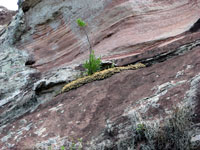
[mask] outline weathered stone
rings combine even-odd
[[[57,96],[48,104],[44,104],[39,107],[35,113],[31,113],[23,117],[27,121],[22,127],[19,120],[12,123],[15,128],[10,128],[8,124],[3,130],[6,134],[2,134],[1,139],[3,140],[1,144],[5,147],[4,143],[8,143],[16,148],[32,148],[37,145],[43,148],[48,147],[48,143],[53,145],[59,147],[58,143],[65,144],[63,138],[67,141],[72,137],[76,139],[81,138],[85,141],[90,141],[92,137],[99,135],[106,125],[108,118],[112,123],[116,122],[123,116],[128,116],[129,117],[135,114],[139,115],[139,120],[143,122],[158,122],[173,113],[174,109],[177,107],[182,107],[185,105],[195,104],[196,91],[198,90],[199,81],[199,52],[200,50],[198,45],[189,51],[179,56],[172,57],[161,63],[155,63],[153,66],[138,70],[126,71],[115,75],[107,79],[90,83],[79,88]],[[31,122],[30,129],[25,132],[21,135],[18,135],[19,128],[28,126]],[[109,146],[113,141],[107,142],[105,136],[102,142],[106,142]],[[53,137],[57,141],[62,141],[64,142],[49,142]],[[12,137],[8,137],[7,132],[12,133]],[[16,141],[16,137],[18,137],[18,144],[13,145]],[[125,120],[120,122],[122,124],[126,122]],[[6,141],[5,139],[10,139]]]
[[[0,36],[5,32],[6,28],[11,21],[12,17],[17,13],[15,11],[11,11],[2,6],[0,6]],[[1,40],[0,42],[1,44]]]
[[[6,25],[10,22],[12,18],[16,13],[17,12],[9,10],[2,6],[0,6],[0,25]]]
[[[199,117],[200,97],[199,91],[200,81],[200,43],[199,20],[200,0],[173,0],[169,1],[153,0],[120,0],[116,1],[112,0],[85,0],[84,3],[80,0],[67,1],[59,0],[25,0],[14,19],[0,37],[0,84],[0,146],[2,150],[13,149],[19,150],[32,149],[45,149],[50,148],[59,150],[62,145],[69,149],[73,144],[72,137],[77,146],[83,145],[83,149],[115,149],[117,144],[131,136],[133,123],[140,126],[139,130],[143,130],[142,125],[146,124],[152,127],[159,128],[179,109],[184,108],[194,116],[191,120],[193,124],[193,129],[187,128],[187,134],[191,133],[191,141],[194,146],[199,147],[199,132],[192,133],[198,129],[200,121]],[[85,36],[77,26],[75,20],[81,16],[88,24],[86,29],[92,42],[96,54],[102,57],[103,61],[113,62],[119,66],[127,65],[137,62],[144,62],[148,67],[135,70],[123,71],[106,79],[89,83],[64,93],[60,93],[63,86],[67,83],[77,78],[80,74],[79,67],[88,57],[88,44]],[[137,149],[141,149],[145,142],[141,141],[135,145]],[[15,44],[16,48],[7,44]],[[83,138],[83,143],[77,140]]]
[[[101,56],[103,60],[120,60],[143,54],[144,52],[149,53],[148,51],[153,48],[158,47],[162,48],[165,45],[182,38],[186,35],[179,35],[193,28],[191,28],[200,17],[199,13],[199,0],[195,1],[181,0],[174,0],[169,2],[163,1],[139,1],[124,0],[120,1],[106,0],[97,0],[91,1],[87,0],[83,3],[81,0],[69,1],[64,2],[61,0],[56,1],[52,0],[47,1],[43,0],[36,5],[31,9],[25,13],[26,27],[29,30],[22,35],[21,42],[17,45],[23,48],[35,55],[36,63],[32,66],[42,71],[45,71],[60,66],[83,62],[84,60],[88,58],[88,45],[85,34],[76,26],[76,19],[80,17],[86,21],[88,25],[86,29],[88,33],[96,55]]]
[[[43,0],[19,0],[18,4],[20,8],[23,8],[21,9],[25,12],[29,10],[31,8],[32,8],[37,4]]]
[[[1,53],[0,62],[0,80],[1,84],[0,89],[0,116],[1,120],[0,124],[2,125],[26,113],[27,112],[35,110],[37,106],[44,102],[52,99],[52,97],[56,95],[60,90],[64,84],[69,82],[75,79],[80,73],[78,70],[74,70],[70,68],[61,68],[42,75],[34,69],[28,68],[25,64],[29,55],[24,51],[20,51],[13,47],[4,44],[0,46],[0,55]],[[54,88],[55,84],[58,86]],[[46,100],[43,99],[46,98]]]

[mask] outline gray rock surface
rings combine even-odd
[[[25,52],[7,44],[2,44],[0,47],[0,84],[1,82],[0,91],[0,104],[1,112],[0,116],[1,122],[0,124],[2,125],[30,111],[34,111],[40,104],[45,102],[51,100],[53,96],[59,93],[63,85],[75,79],[80,73],[80,72],[73,69],[67,68],[61,68],[57,70],[52,71],[41,76],[41,74],[36,70],[29,67],[25,65],[29,57],[29,55]],[[53,88],[55,85],[59,85],[55,88]],[[54,89],[52,93],[52,88]]]
[[[14,100],[17,95],[21,94],[21,90],[24,86],[28,84],[30,79],[29,75],[37,71],[33,70],[35,69],[31,69],[25,66],[25,63],[27,59],[28,55],[25,51],[20,51],[17,49],[13,47],[4,44],[0,46],[0,80],[1,84],[0,91],[1,91],[0,96],[0,106],[2,106]]]

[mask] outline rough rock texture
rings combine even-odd
[[[0,33],[1,35],[1,30],[10,22],[12,18],[16,13],[15,11],[11,11],[2,6],[0,6]]]
[[[189,112],[194,116],[190,122],[194,123],[191,130],[191,144],[196,146],[196,150],[200,149],[200,133],[198,129],[200,121],[200,89],[200,27],[199,23],[200,15],[200,0],[170,0],[166,1],[160,0],[85,0],[84,3],[80,0],[67,1],[59,0],[25,0],[17,14],[6,30],[0,37],[0,124],[0,146],[2,150],[13,149],[17,150],[36,149],[59,149],[64,145],[68,150],[74,139],[83,138],[82,144],[84,149],[117,149],[117,145],[132,133],[131,121],[136,119],[136,124],[147,124],[153,127],[153,123],[161,124],[179,109],[190,107]],[[106,79],[89,83],[77,89],[57,95],[65,84],[80,76],[80,71],[76,69],[88,56],[87,42],[86,38],[76,25],[75,20],[79,17],[83,18],[88,24],[87,30],[96,54],[104,60],[114,60],[119,67],[141,61],[148,67],[135,70],[123,71]],[[145,141],[141,141],[141,143],[137,143],[136,148],[140,149]]]
[[[78,28],[75,21],[80,17],[84,19],[88,24],[87,30],[96,54],[103,57],[103,59],[121,59],[128,56],[133,56],[147,51],[153,47],[160,45],[164,45],[178,39],[178,38],[173,38],[163,41],[160,40],[176,36],[189,30],[192,26],[200,17],[200,0],[172,0],[168,1],[142,0],[92,0],[94,1],[86,0],[83,4],[82,0],[68,1],[63,2],[63,0],[48,0],[36,1],[28,1],[30,8],[34,3],[35,7],[25,12],[25,32],[21,38],[21,43],[18,44],[20,48],[24,48],[34,55],[36,62],[32,66],[42,71],[45,71],[53,68],[74,63],[79,63],[86,59],[88,54],[88,44],[85,35]],[[179,39],[184,37],[180,36]]]
[[[37,147],[46,148],[50,145],[53,145],[54,147],[63,145],[72,138],[82,138],[86,141],[90,141],[92,137],[95,137],[100,134],[107,124],[107,120],[114,122],[132,115],[139,114],[140,120],[144,122],[154,122],[157,120],[162,120],[167,116],[172,113],[176,107],[182,107],[187,104],[199,103],[199,97],[197,94],[200,81],[199,66],[200,62],[199,58],[200,50],[200,33],[196,33],[193,35],[188,35],[185,39],[167,46],[178,49],[180,48],[179,43],[184,41],[196,46],[189,50],[189,52],[182,53],[161,63],[157,63],[148,68],[132,71],[126,71],[115,75],[110,78],[100,81],[95,81],[77,89],[60,95],[47,104],[40,105],[38,109],[34,113],[30,113],[17,121],[13,122],[12,125],[6,125],[2,127],[1,146],[5,149],[12,146],[16,148],[21,149]],[[199,123],[199,112],[198,105],[195,105],[195,109],[197,114],[197,123]],[[188,46],[184,44],[181,45],[182,49],[188,50]],[[194,40],[190,41],[191,38],[195,38]]]
[[[4,25],[9,23],[11,20],[11,18],[17,13],[15,11],[11,11],[2,6],[0,6],[0,25]]]

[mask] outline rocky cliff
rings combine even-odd
[[[200,118],[199,110],[200,104],[200,20],[200,0],[84,0],[32,0],[26,0],[21,3],[21,7],[12,21],[0,36],[0,146],[2,150],[13,149],[17,150],[40,149],[59,149],[63,146],[67,149],[84,149],[98,150],[114,149],[118,150],[138,149],[147,150],[191,149],[198,150],[200,146],[200,132],[199,128]],[[122,67],[123,69],[115,68],[98,73],[77,88],[61,93],[63,86],[81,76],[82,72],[81,65],[88,57],[88,45],[86,37],[76,24],[76,18],[81,18],[87,22],[86,32],[87,31],[96,55],[101,57],[104,62],[113,62],[118,67]]]
[[[4,27],[5,26],[9,24],[7,23],[9,23],[11,19],[16,13],[15,11],[11,11],[2,6],[0,6],[0,33],[1,31]]]

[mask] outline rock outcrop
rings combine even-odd
[[[200,28],[199,24],[200,14],[200,0],[171,0],[167,1],[157,0],[85,0],[84,3],[80,0],[67,1],[59,0],[26,0],[21,3],[21,8],[6,30],[0,37],[0,130],[0,146],[2,150],[13,149],[17,150],[40,149],[60,149],[63,145],[67,150],[75,146],[93,150],[114,149],[168,149],[191,149],[198,150],[200,146],[200,133],[199,129],[200,119],[199,109],[200,105]],[[63,86],[81,75],[80,65],[88,58],[88,46],[86,38],[75,22],[77,18],[82,18],[89,24],[86,28],[97,56],[101,56],[103,61],[112,61],[118,66],[125,66],[139,62],[147,66],[133,70],[125,70],[114,73],[107,78],[99,80],[90,80],[94,82],[87,83],[67,92],[60,93]]]
[[[2,6],[0,6],[0,33],[1,35],[1,30],[5,27],[3,26],[9,25],[7,24],[11,21],[12,17],[17,13],[15,11],[11,11]]]
[[[55,0],[41,1],[27,1],[29,7],[36,6],[26,12],[24,17],[25,21],[25,32],[22,36],[18,47],[25,49],[34,55],[36,62],[32,66],[42,71],[46,71],[52,68],[77,63],[86,59],[88,55],[88,45],[85,35],[80,31],[76,24],[76,19],[80,17],[84,19],[88,24],[87,30],[96,54],[104,59],[120,59],[137,55],[152,48],[154,46],[156,46],[171,42],[179,38],[184,38],[180,36],[176,38],[172,38],[189,30],[200,17],[199,12],[199,1],[193,0],[152,1],[133,1],[129,0],[119,1],[105,0],[85,1],[84,3],[80,0],[63,2],[62,0],[54,1]],[[169,39],[165,41],[159,41],[163,39]]]
[[[16,13],[15,11],[11,11],[2,6],[0,6],[0,25],[4,25],[9,23],[10,22],[12,18]]]

